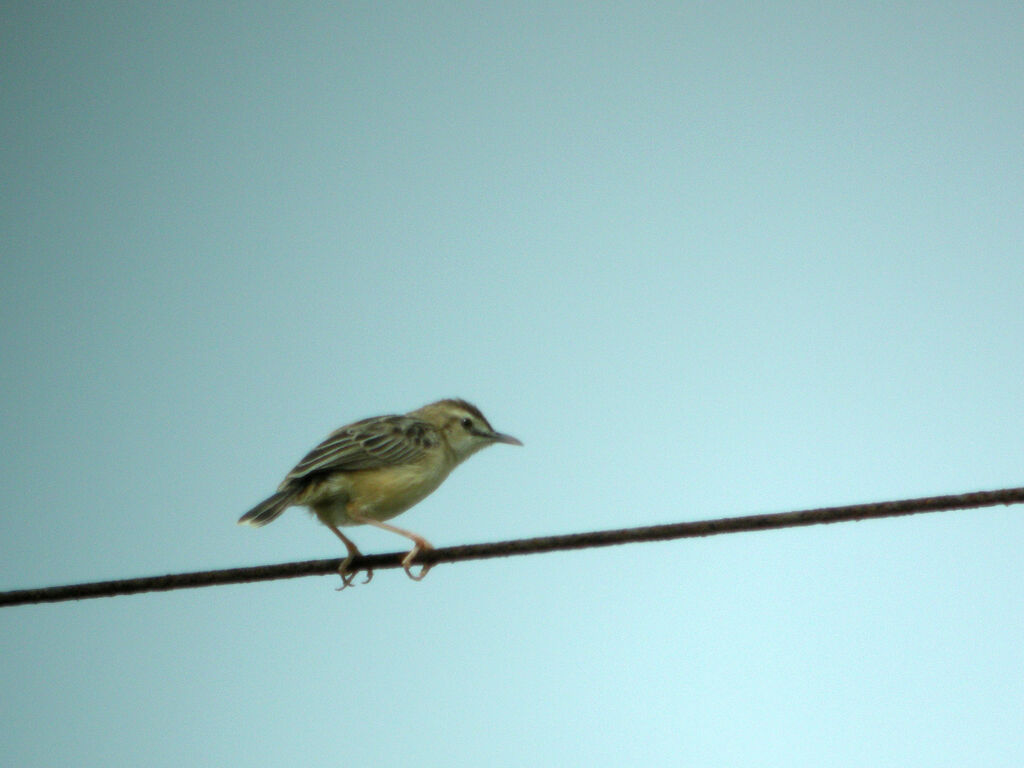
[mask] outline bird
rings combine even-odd
[[[431,566],[423,563],[418,574],[411,569],[417,554],[434,548],[423,536],[385,522],[414,506],[438,488],[457,465],[484,448],[497,443],[523,446],[517,438],[495,431],[478,407],[462,399],[450,398],[431,403],[408,413],[367,418],[338,428],[308,453],[290,471],[273,494],[241,516],[237,523],[259,527],[271,522],[292,506],[305,506],[344,543],[347,553],[338,570],[343,585],[338,590],[352,586],[356,574],[348,568],[361,551],[338,527],[363,524],[374,526],[411,539],[414,545],[400,563],[410,579],[423,580]],[[372,570],[368,570],[364,584],[372,579]]]

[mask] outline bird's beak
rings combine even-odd
[[[492,441],[502,443],[513,445],[522,446],[523,444],[520,440],[510,435],[499,433],[494,433],[492,436]]]

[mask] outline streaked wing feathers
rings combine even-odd
[[[427,423],[408,416],[397,415],[369,418],[338,429],[305,456],[287,476],[281,486],[282,490],[294,481],[305,479],[313,475],[336,470],[349,471],[375,468],[412,462],[422,457],[424,450],[437,444],[439,437],[434,427]]]

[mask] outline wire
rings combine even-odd
[[[738,517],[551,536],[439,548],[420,553],[415,563],[432,565],[470,560],[617,545],[629,543],[667,540],[908,515],[921,513],[1024,503],[1024,487],[998,490]],[[342,559],[332,558],[259,566],[196,572],[0,592],[0,606],[84,599],[128,594],[331,574],[336,574]],[[357,557],[350,564],[350,571],[398,568],[406,552],[397,552]]]

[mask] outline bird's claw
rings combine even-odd
[[[413,562],[419,553],[432,550],[434,547],[424,540],[422,541],[417,541],[415,545],[403,559],[401,563],[402,567],[410,578],[415,581],[421,581],[427,574],[434,565],[430,563],[423,563],[418,574],[414,574],[412,570]]]
[[[418,575],[413,573],[410,566],[403,566],[407,574],[412,580],[421,581],[427,574],[432,567],[432,564],[422,564],[421,569]]]
[[[342,586],[336,588],[336,591],[341,591],[345,588],[355,586],[354,580],[359,570],[353,571],[349,571],[349,566],[355,555],[350,555],[344,559],[339,567],[338,572],[342,582]],[[366,584],[372,580],[373,574],[373,569],[366,569],[366,579],[361,583]]]

